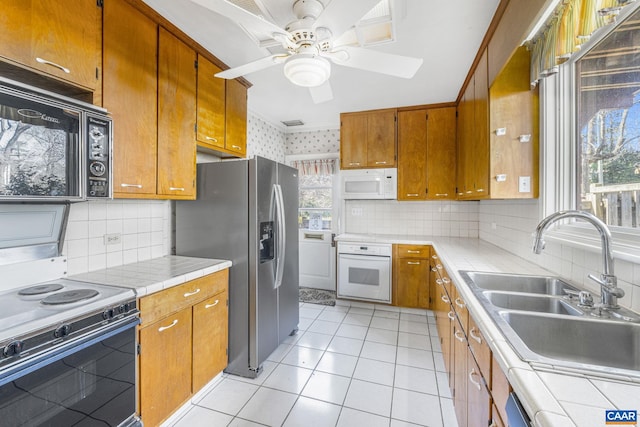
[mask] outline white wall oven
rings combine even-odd
[[[110,198],[112,194],[111,159],[112,121],[104,109],[5,79],[0,77],[0,200],[38,201],[79,201],[89,198]]]
[[[355,299],[374,302],[391,303],[392,245],[375,243],[338,242],[338,273],[337,296],[341,298]]]

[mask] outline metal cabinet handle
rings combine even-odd
[[[205,305],[205,309],[208,309],[215,306],[219,303],[219,302],[218,298],[214,303]]]
[[[415,254],[419,254],[422,252],[419,250],[407,250],[407,253]]]
[[[406,197],[417,197],[420,195],[417,193],[408,193],[407,192]]]
[[[352,166],[359,166],[360,164],[360,162],[350,162],[349,165]]]
[[[450,284],[451,282],[451,280],[447,277],[443,277],[442,279],[445,284]]]
[[[469,373],[468,377],[470,382],[474,385],[475,385],[478,390],[481,390],[481,385],[479,381],[474,381],[473,377],[474,375],[478,375],[479,374],[475,372],[475,368],[472,368],[472,369]]]
[[[464,342],[465,338],[461,331],[460,330],[456,330],[454,333],[454,336],[458,341],[463,342]]]
[[[483,192],[486,190],[482,189],[478,189],[475,191],[479,192]]]
[[[434,267],[432,267],[431,270],[433,272],[437,272],[437,269]]]
[[[183,295],[186,298],[194,295],[200,292],[200,288],[196,289],[196,290],[192,292],[188,292]]]
[[[432,254],[432,258],[434,259],[438,259],[438,256],[434,254],[433,256]]]
[[[436,280],[436,284],[440,285],[444,284],[443,283],[441,279],[436,279],[435,282]]]
[[[45,59],[38,57],[36,57],[36,61],[39,63],[52,66],[57,68],[64,72],[64,73],[69,74],[71,73],[70,69],[67,68],[61,65]]]
[[[408,261],[407,264],[410,265],[419,265],[422,263],[418,262]]]
[[[438,197],[447,197],[448,195],[448,193],[436,193],[435,196]]]
[[[447,314],[447,316],[451,321],[455,320],[455,314],[451,311],[450,310]]]
[[[209,141],[218,142],[218,139],[214,137],[212,137],[206,136],[205,139]]]
[[[388,163],[385,161],[376,161],[375,164],[378,165],[385,165]]]
[[[232,145],[232,148],[237,150],[241,150],[243,148],[237,145]]]
[[[471,194],[474,192],[470,190],[468,191],[467,191],[463,194]]]
[[[178,319],[175,319],[171,324],[167,326],[163,326],[158,328],[158,332],[162,332],[177,325],[178,321]]]
[[[442,270],[443,268],[441,264],[437,264],[436,267],[438,270]]]
[[[464,308],[466,307],[466,303],[464,303],[459,297],[455,299],[455,304],[460,308]]]
[[[121,183],[120,186],[125,188],[130,187],[138,188],[140,189],[144,187],[140,184],[133,184]]]
[[[172,191],[185,191],[185,188],[183,187],[169,187],[169,190]]]
[[[482,337],[478,335],[475,335],[474,332],[475,331],[477,330],[476,327],[472,327],[470,330],[469,334],[471,337],[472,338],[480,344],[482,344]]]
[[[449,298],[445,295],[441,295],[441,300],[446,303],[449,304],[450,302]],[[452,318],[451,320],[453,320]]]

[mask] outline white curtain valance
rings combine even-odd
[[[298,170],[301,176],[308,175],[332,175],[336,173],[336,159],[317,159],[313,160],[293,160],[291,163],[292,166]]]

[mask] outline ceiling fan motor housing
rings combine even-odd
[[[317,19],[324,9],[323,5],[320,1],[316,0],[297,0],[293,6],[293,11],[295,15],[298,19],[312,18],[313,20]]]

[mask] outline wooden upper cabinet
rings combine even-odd
[[[496,78],[490,89],[490,134],[491,198],[538,198],[538,143],[539,139],[538,96],[537,90],[531,90],[529,74],[530,55],[526,48],[521,47],[514,54],[506,66]],[[519,178],[529,179],[528,191],[519,188]],[[505,177],[499,181],[495,177],[500,175]]]
[[[391,168],[396,166],[396,109],[376,111],[368,114],[367,133],[367,167],[387,167]]]
[[[475,147],[474,152],[475,165],[474,176],[474,190],[477,198],[487,198],[489,195],[489,137],[488,133],[489,115],[489,102],[488,79],[487,56],[487,50],[485,49],[483,54],[474,74],[474,115],[472,139]]]
[[[114,119],[113,153],[114,163],[114,197],[133,197],[156,194],[157,124],[157,55],[158,43],[157,24],[123,0],[110,0],[104,2],[103,93],[103,103]]]
[[[456,162],[456,111],[454,107],[400,111],[398,115],[398,200],[438,200],[455,198]]]
[[[340,155],[341,169],[353,169],[362,168],[367,166],[367,145],[366,141],[367,127],[367,116],[360,114],[341,114],[340,145]]]
[[[464,93],[458,109],[458,172],[457,186],[459,199],[468,200],[475,200],[489,198],[489,156],[488,133],[488,93],[487,70],[487,54],[485,50],[477,67]]]
[[[397,200],[427,200],[427,120],[428,114],[427,110],[413,110],[398,112],[398,187]]]
[[[427,200],[456,199],[456,112],[455,107],[428,109],[427,148]]]
[[[340,152],[341,162],[341,169],[378,168],[391,168],[396,167],[396,109],[388,109],[353,113],[342,113],[340,118],[341,122]]]
[[[95,0],[65,0],[53,1],[31,0],[29,1],[13,1],[3,2],[0,20],[0,32],[5,42],[0,44],[0,55],[7,61],[39,72],[90,90],[95,89],[99,80],[100,30],[99,25],[100,9]]]
[[[225,85],[225,80],[213,76],[222,70],[203,56],[198,55],[197,86],[197,133],[196,135],[198,144],[206,147],[210,147],[214,149],[225,148],[225,98],[226,94]]]
[[[161,27],[159,31],[158,86],[158,152],[157,161],[158,169],[157,192],[161,195],[172,196],[172,198],[195,198],[196,156],[195,126],[196,120],[196,52],[162,27]]]
[[[247,88],[242,84],[236,80],[226,80],[225,123],[226,132],[225,139],[225,150],[238,157],[246,157],[247,132]]]

